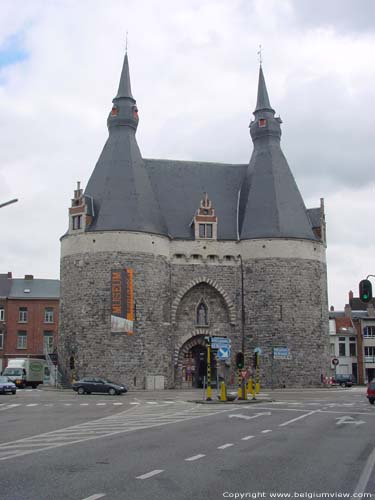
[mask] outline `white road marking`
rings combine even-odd
[[[158,403],[154,401],[147,401],[146,403],[150,405],[157,405]]]
[[[240,439],[246,441],[251,439],[255,437],[254,435],[249,435],[251,436],[246,436]]]
[[[320,412],[320,410],[315,410],[300,416],[294,419],[288,421],[278,425],[281,427],[286,426],[297,421],[307,417],[318,412]]]
[[[336,425],[349,424],[353,424],[357,426],[363,424],[367,423],[366,422],[362,420],[354,420],[354,418],[350,416],[343,416],[341,417],[337,417],[336,420],[337,420]]]
[[[34,407],[39,405],[35,403],[31,403],[33,404],[28,404],[25,406],[30,407]]]
[[[140,402],[130,402],[130,405],[140,405]]]
[[[89,496],[91,497],[87,497],[84,499],[81,500],[96,500],[100,498],[102,498],[106,496],[106,494],[102,493],[98,494],[96,494]]]
[[[80,406],[89,406],[89,403],[80,403]]]
[[[367,485],[370,478],[373,470],[375,466],[375,447],[369,456],[369,457],[366,463],[359,480],[355,490],[351,499],[352,500],[355,498],[358,498],[362,495],[359,495],[367,490]]]
[[[113,405],[118,405],[116,406],[123,405],[123,403],[122,403],[117,402],[113,403]]]
[[[72,406],[72,404],[70,403],[64,403],[64,406]]]
[[[105,403],[96,403],[97,406],[104,406],[107,404]]]
[[[165,471],[163,470],[155,470],[137,477],[135,478],[140,479],[147,479],[154,476],[159,474]]]
[[[204,457],[206,456],[203,454],[199,454],[194,456],[184,459],[186,460],[184,461],[194,461]]]
[[[260,417],[258,416],[271,415],[271,412],[264,412],[262,413],[258,413],[251,416],[248,416],[240,414],[232,414],[227,417],[231,418],[237,418],[249,420],[252,419]]]
[[[268,429],[266,430],[261,431],[261,433],[265,434],[268,433],[272,432],[272,430]]]
[[[217,447],[217,449],[226,449],[226,448],[234,446],[233,443],[227,443],[223,445]]]

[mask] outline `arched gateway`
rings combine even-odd
[[[177,362],[175,366],[175,385],[178,387],[189,387],[198,388],[203,387],[205,378],[207,373],[207,345],[204,334],[198,334],[188,339],[177,351]],[[212,380],[216,381],[216,361],[214,357],[211,360],[211,372]]]

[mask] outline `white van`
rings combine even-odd
[[[22,388],[30,385],[34,388],[36,388],[38,384],[42,384],[45,378],[45,371],[48,371],[48,367],[46,361],[42,359],[24,358],[17,358],[8,360],[8,364],[2,374],[17,385],[17,386]]]

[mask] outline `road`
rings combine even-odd
[[[71,392],[19,391],[16,396],[2,396],[0,400],[0,499],[5,500],[149,500],[157,500],[247,498],[272,498],[282,494],[291,498],[315,498],[324,493],[327,498],[368,498],[375,497],[375,407],[370,405],[365,397],[365,388],[336,388],[304,391],[290,390],[266,392],[257,404],[235,405],[197,404],[190,401],[203,396],[197,391],[136,392],[117,397],[103,396],[79,396]]]

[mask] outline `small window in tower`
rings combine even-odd
[[[199,237],[201,238],[205,238],[205,226],[207,225],[203,224],[199,224]]]
[[[212,238],[212,224],[207,224],[206,227],[206,237],[208,238]]]
[[[111,116],[117,116],[118,114],[118,108],[115,106],[113,106],[111,112]]]
[[[82,215],[76,215],[78,216],[73,216],[73,230],[81,229],[82,225]]]
[[[132,111],[133,109],[133,117],[137,119],[139,118],[138,114],[138,110],[136,106],[133,106]]]
[[[259,119],[258,123],[259,127],[264,128],[262,127],[266,127],[267,123],[267,120],[262,118],[260,119]]]

